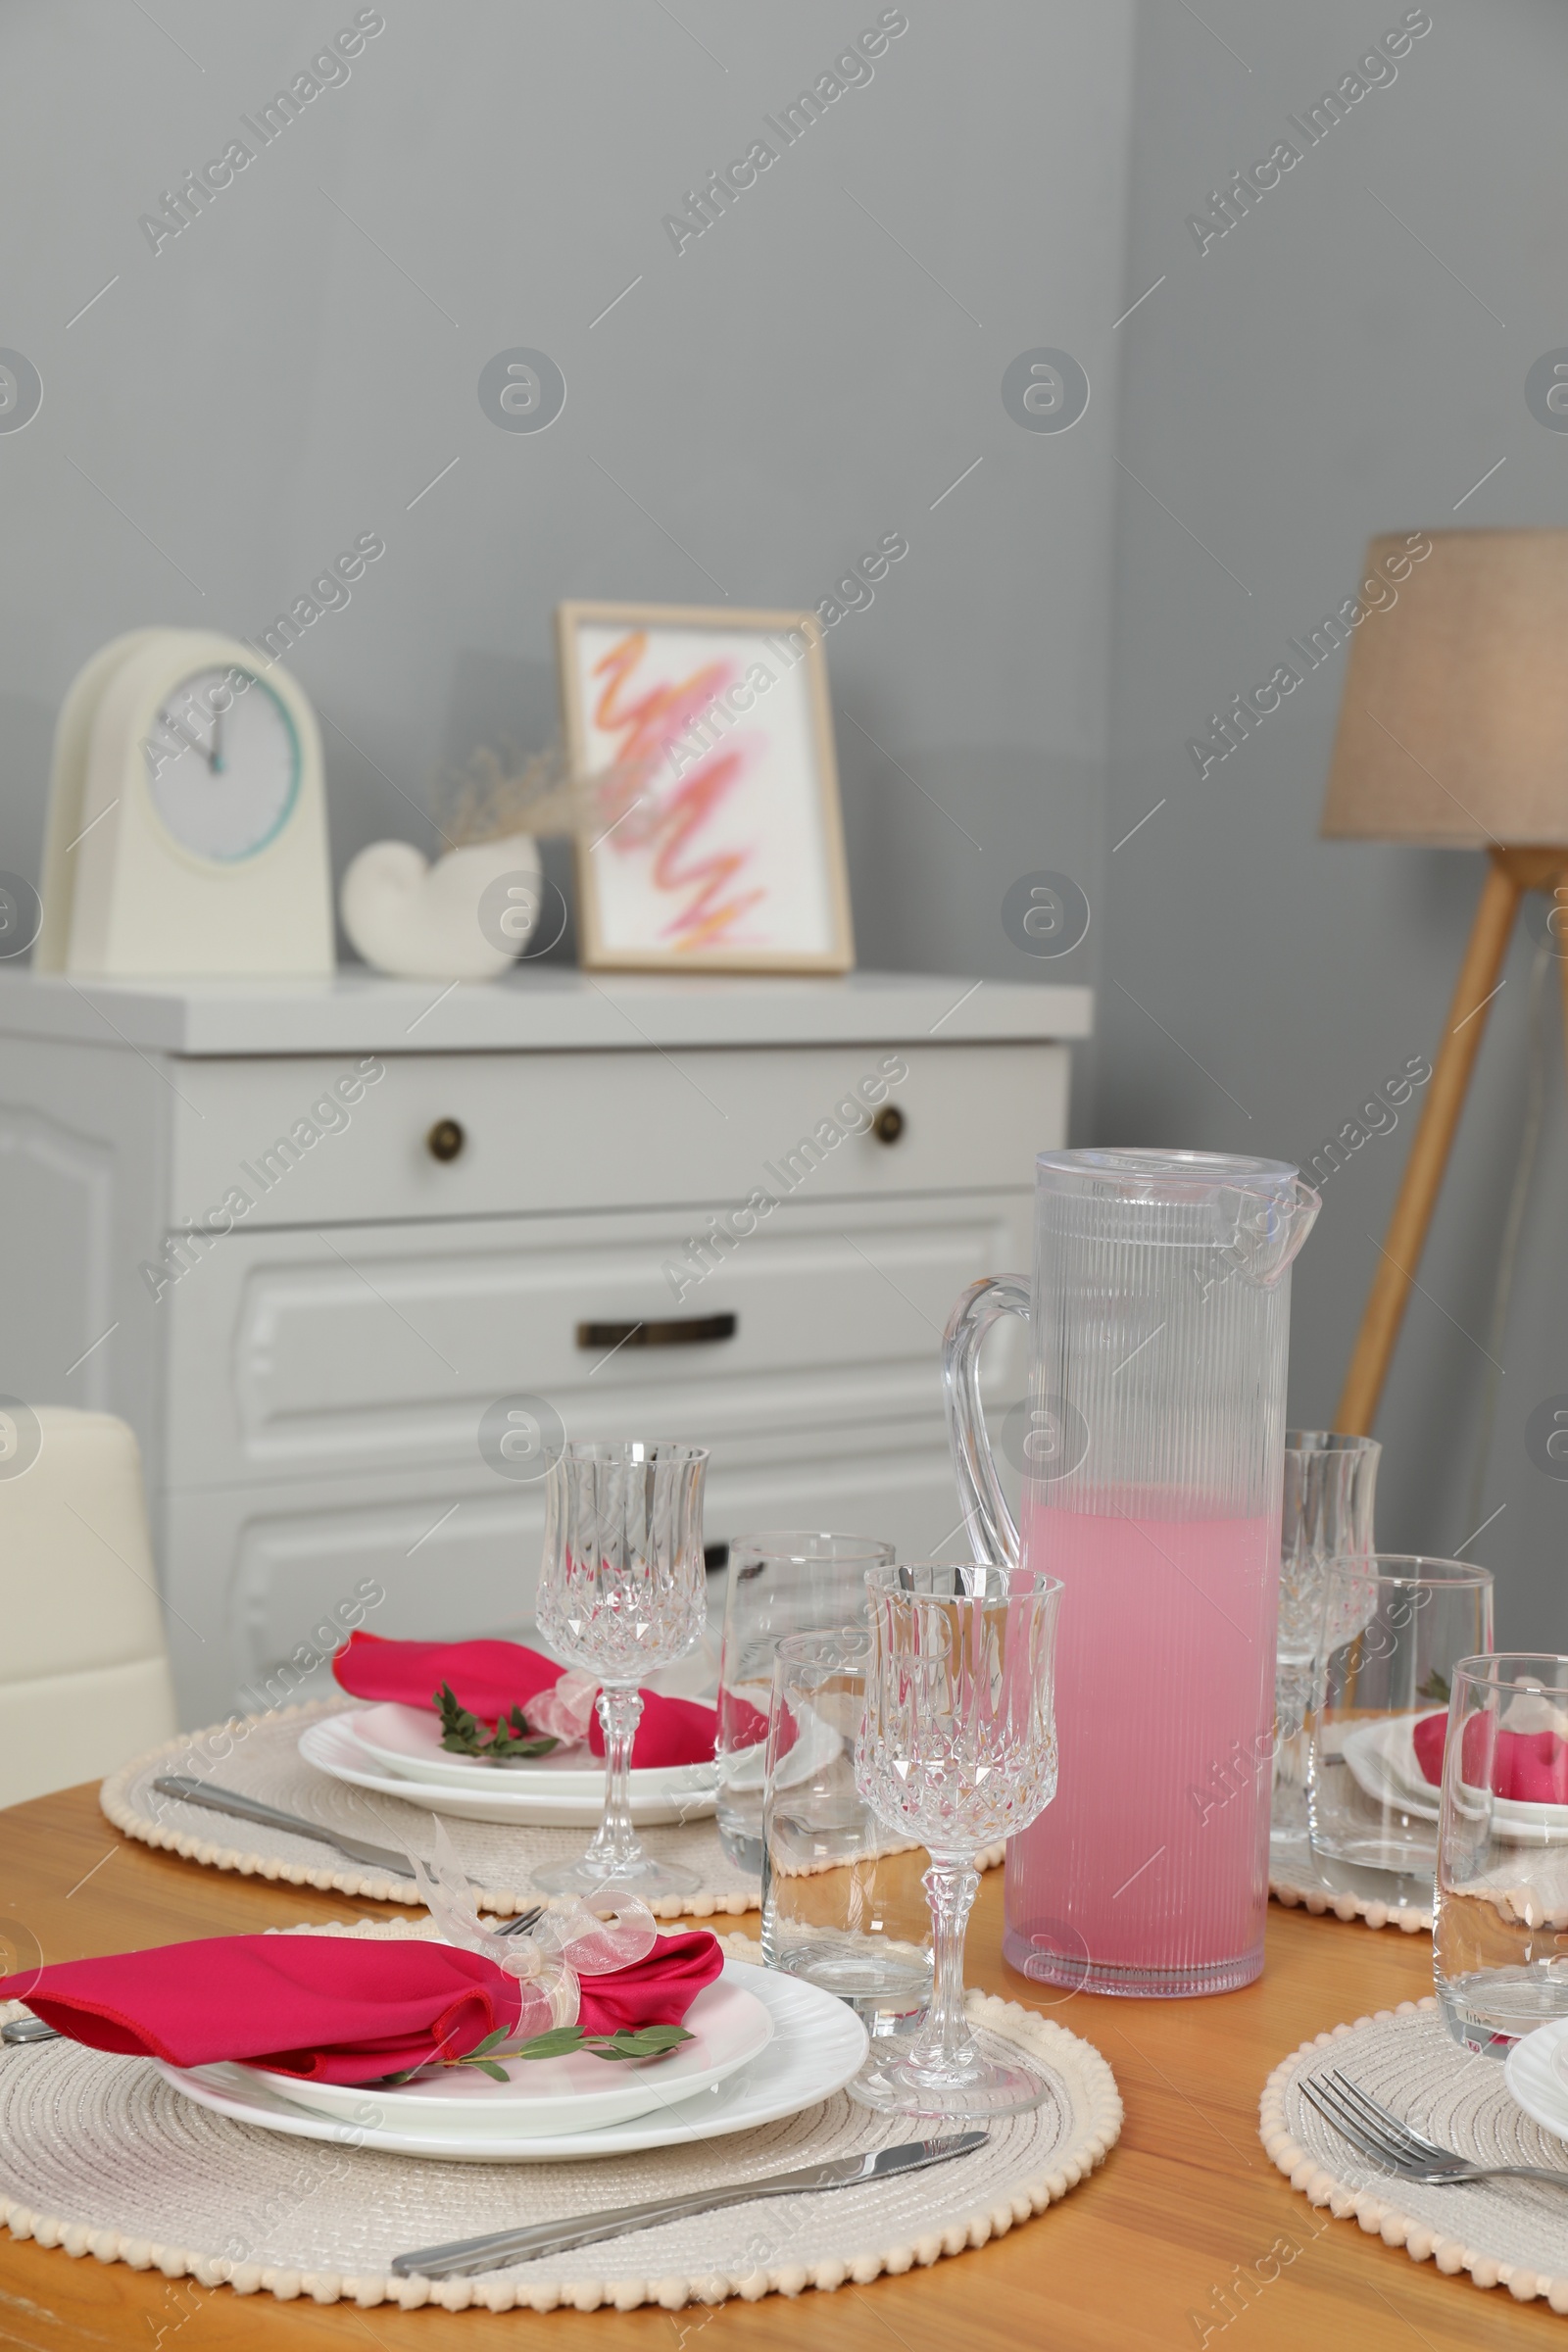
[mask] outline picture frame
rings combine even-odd
[[[602,833],[576,841],[580,956],[584,969],[843,974],[854,967],[853,927],[821,624],[811,612],[566,601],[557,611],[562,709],[568,760],[575,774],[609,777]]]

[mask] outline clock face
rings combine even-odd
[[[283,703],[260,677],[237,667],[215,667],[190,674],[163,703],[145,745],[150,794],[165,826],[183,850],[205,860],[229,864],[255,856],[279,834],[294,806],[300,787],[301,756],[295,729]]]

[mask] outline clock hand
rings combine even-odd
[[[187,720],[172,708],[166,709],[161,721],[167,732],[181,748],[181,756],[183,748],[190,748],[207,757],[206,748],[191,728]]]
[[[214,728],[212,749],[207,756],[211,773],[221,773],[226,765],[222,750],[222,735],[224,710],[217,710],[214,716]]]

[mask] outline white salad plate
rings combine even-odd
[[[428,1784],[486,1790],[519,1785],[548,1790],[555,1795],[588,1797],[597,1810],[604,1796],[605,1765],[583,1742],[543,1756],[493,1764],[477,1758],[452,1754],[443,1749],[440,1720],[432,1710],[388,1701],[345,1716],[361,1745],[377,1764],[397,1775]],[[631,1775],[633,1793],[656,1798],[706,1794],[715,1787],[716,1767],[710,1761],[680,1766],[634,1769]]]
[[[308,1763],[345,1784],[445,1815],[499,1826],[531,1825],[593,1829],[600,1824],[605,1780],[602,1767],[593,1777],[593,1793],[559,1792],[554,1786],[512,1770],[494,1775],[495,1783],[455,1788],[434,1783],[414,1782],[379,1765],[354,1735],[352,1714],[321,1717],[301,1734],[298,1750]],[[632,1774],[631,1817],[639,1827],[687,1822],[711,1813],[716,1802],[712,1767],[705,1768],[708,1784],[688,1793],[671,1788],[653,1792],[638,1788],[642,1775]]]
[[[1560,2139],[1568,2140],[1568,2083],[1562,2072],[1563,2052],[1568,2043],[1568,2019],[1557,2019],[1521,2037],[1508,2052],[1504,2064],[1504,2083],[1515,2100],[1542,2128]]]
[[[739,1977],[753,1971],[732,1970],[700,1991],[683,2021],[694,2039],[653,2062],[603,2060],[582,2052],[552,2060],[500,2059],[510,2082],[505,2087],[473,2066],[433,2067],[407,2084],[377,2088],[314,2082],[237,2064],[228,2071],[270,2093],[350,2125],[362,2120],[368,2096],[381,2109],[388,2129],[466,2143],[475,2136],[520,2138],[590,2131],[623,2123],[706,2090],[761,2053],[776,2031],[772,2012]]]
[[[1440,1790],[1426,1781],[1415,1755],[1412,1734],[1422,1715],[1406,1715],[1372,1721],[1345,1734],[1342,1752],[1344,1762],[1360,1788],[1373,1800],[1418,1819],[1436,1823],[1440,1816]]]
[[[1441,1815],[1441,1791],[1425,1779],[1415,1753],[1412,1733],[1424,1714],[1406,1714],[1373,1722],[1346,1735],[1343,1744],[1344,1762],[1363,1791],[1373,1799],[1414,1818],[1436,1823]],[[1499,1798],[1493,1799],[1492,1826],[1498,1838],[1514,1843],[1536,1845],[1568,1842],[1568,1806]]]
[[[841,2089],[858,2073],[868,2048],[867,2031],[846,2003],[802,1980],[748,1963],[727,1962],[719,1986],[734,1979],[769,2012],[774,2032],[766,2045],[723,2080],[626,2121],[584,2131],[526,2132],[513,2136],[475,2130],[469,2137],[404,2125],[400,2092],[359,2088],[350,2116],[329,2116],[299,2104],[297,2082],[285,2096],[269,2085],[282,2079],[229,2064],[183,2071],[154,2060],[160,2074],[179,2094],[235,2121],[293,2136],[444,2161],[526,2163],[611,2156],[709,2139],[747,2131],[811,2107]]]

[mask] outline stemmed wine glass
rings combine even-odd
[[[870,1648],[865,1670],[865,1707],[855,1772],[860,1796],[889,1828],[925,1845],[932,1859],[923,1879],[934,1928],[933,1998],[910,2041],[871,2059],[850,2087],[853,2098],[881,2112],[944,2117],[1007,2114],[1039,2104],[1046,2085],[1003,2044],[971,2031],[963,2009],[963,1951],[967,1918],[980,1883],[973,1859],[982,1848],[1026,1829],[1056,1793],[1057,1753],[1054,1708],[1054,1640],[1062,1584],[1038,1572],[968,1563],[924,1563],[868,1570]]]
[[[536,1613],[539,1631],[558,1657],[600,1680],[597,1709],[605,1737],[606,1789],[602,1822],[582,1860],[533,1872],[536,1886],[549,1893],[625,1889],[649,1901],[692,1892],[700,1883],[695,1873],[649,1857],[631,1820],[629,1780],[631,1751],[643,1705],[640,1685],[651,1671],[676,1661],[695,1645],[707,1621],[702,1508],[709,1449],[680,1443],[568,1443],[548,1471],[545,1546]]]
[[[1306,1762],[1303,1725],[1310,1702],[1317,1635],[1328,1563],[1372,1553],[1374,1495],[1382,1447],[1379,1442],[1360,1435],[1288,1429],[1285,1447],[1279,1600],[1276,1644],[1276,1712],[1279,1766],[1275,1773],[1274,1844],[1301,1836],[1298,1796],[1293,1818],[1285,1813],[1284,1791],[1303,1782]]]

